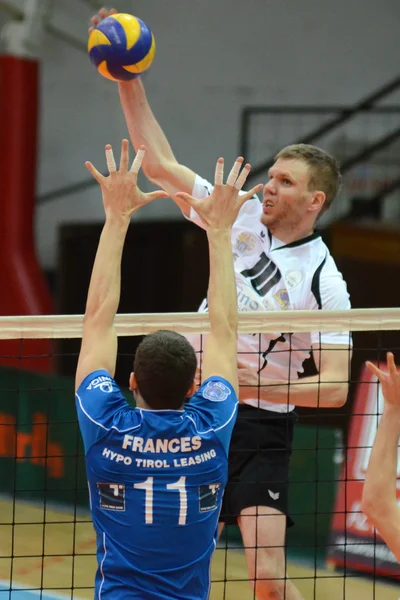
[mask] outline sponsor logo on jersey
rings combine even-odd
[[[289,308],[290,300],[289,295],[287,289],[282,289],[275,293],[274,296],[275,300],[276,300],[283,310],[287,310]]]
[[[192,456],[181,456],[177,458],[170,457],[166,458],[140,458],[136,456],[129,456],[116,452],[109,448],[105,447],[102,452],[101,456],[105,459],[121,465],[129,466],[135,463],[137,467],[149,469],[164,469],[172,467],[176,468],[191,467],[213,459],[217,458],[217,451],[213,448],[200,454],[196,454]]]
[[[291,290],[297,287],[303,280],[303,276],[304,278],[302,271],[298,270],[294,270],[287,273],[285,276],[287,287]]]
[[[203,393],[203,397],[211,401],[218,402],[225,401],[227,397],[231,394],[231,390],[221,381],[211,381],[206,384],[205,388],[202,393]]]
[[[278,500],[280,496],[280,493],[278,492],[275,493],[270,490],[268,490],[268,492],[270,496],[273,500]]]
[[[255,291],[251,285],[251,283],[242,276],[240,274],[236,274],[237,298],[238,305],[238,309],[240,312],[255,311],[259,311],[263,310],[263,305],[262,300],[259,295]]]
[[[100,503],[100,507],[104,510],[122,511],[123,513],[125,510],[125,484],[109,483],[99,483],[98,481],[97,486],[99,494]]]
[[[266,311],[275,311],[276,309],[276,305],[269,301],[268,298],[264,298],[266,299],[263,299],[263,305]]]
[[[221,487],[221,483],[213,483],[211,484],[199,486],[198,490],[199,492],[199,506],[200,512],[203,512],[213,510],[217,507],[219,495],[219,492]]]
[[[256,245],[256,237],[252,234],[243,232],[239,234],[234,245],[234,249],[235,249],[241,254],[245,254],[253,251]]]
[[[90,391],[91,390],[99,388],[102,392],[107,393],[111,393],[113,390],[113,383],[111,377],[105,376],[99,376],[91,381],[89,385],[86,389]]]

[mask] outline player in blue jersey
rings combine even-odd
[[[120,298],[120,266],[124,242],[131,215],[141,206],[156,198],[167,196],[162,191],[144,195],[137,186],[137,176],[145,150],[140,148],[130,171],[128,167],[128,141],[122,143],[121,164],[117,170],[111,147],[105,147],[110,176],[104,177],[89,162],[86,166],[101,186],[106,217],[95,260],[87,300],[81,348],[76,376],[76,406],[85,449],[91,511],[97,538],[96,598],[118,600],[207,600],[210,584],[210,561],[217,539],[219,514],[228,471],[228,449],[237,411],[238,384],[236,358],[237,328],[237,300],[230,237],[230,230],[241,207],[261,186],[239,196],[250,167],[237,160],[224,186],[222,158],[217,163],[214,191],[207,200],[199,202],[186,194],[181,195],[199,212],[207,229],[210,255],[209,314],[211,329],[204,351],[203,365],[204,383],[195,393],[196,354],[185,337],[170,331],[159,331],[147,336],[138,348],[129,384],[136,401],[136,408],[130,407],[113,378],[117,354],[117,340],[114,321]]]

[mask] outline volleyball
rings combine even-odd
[[[138,18],[129,14],[119,13],[108,16],[103,20],[91,31],[88,41],[88,50],[91,62],[102,76],[114,81],[126,81],[136,78],[150,67],[154,59],[156,46],[154,36],[148,26]]]

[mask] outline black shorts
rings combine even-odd
[[[289,413],[279,413],[260,409],[245,405],[240,405],[230,445],[228,482],[225,492],[221,511],[220,520],[228,525],[236,523],[237,518],[242,510],[249,507],[264,506],[275,508],[287,516],[287,525],[290,527],[294,523],[288,514],[288,498],[289,468],[292,446],[294,425],[298,420],[297,414],[293,411]]]

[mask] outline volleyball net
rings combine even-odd
[[[82,332],[82,315],[0,318],[0,599],[27,600],[38,594],[43,598],[92,598],[96,565],[94,532],[90,518],[83,449],[75,411],[74,376]],[[271,337],[306,332],[350,332],[348,351],[351,363],[348,400],[344,407],[328,409],[299,409],[300,422],[295,428],[289,487],[289,511],[296,524],[287,535],[288,575],[306,598],[358,598],[363,589],[374,590],[385,580],[397,579],[400,571],[395,559],[360,510],[363,482],[384,401],[377,380],[364,366],[367,359],[385,367],[387,351],[393,351],[400,364],[400,309],[354,309],[347,311],[291,311],[240,313],[238,334]],[[165,328],[201,340],[210,330],[208,314],[195,313],[158,314],[117,315],[115,323],[119,339],[119,351],[116,379],[128,399],[133,400],[127,388],[135,350],[143,335]],[[226,528],[213,557],[211,600],[253,599],[240,536],[237,527]],[[289,377],[287,402],[291,403],[291,387],[296,381]],[[290,347],[287,358],[289,372],[292,351]],[[258,354],[261,361],[263,350],[261,342]],[[280,352],[278,344],[271,352]]]

